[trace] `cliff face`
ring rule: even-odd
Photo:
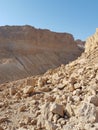
[[[18,79],[33,75],[40,74],[51,68],[54,68],[60,65],[61,64],[65,64],[77,58],[81,54],[82,50],[79,49],[76,44],[72,35],[67,33],[58,33],[52,32],[48,30],[37,29],[33,27],[26,25],[28,26],[6,26],[0,27],[0,83],[1,83]]]

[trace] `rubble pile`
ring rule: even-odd
[[[52,69],[47,71],[44,75],[41,75],[33,77],[29,77],[25,79],[12,82],[6,84],[2,84],[0,87],[0,130],[98,130],[98,45],[94,44],[97,47],[93,47],[93,49],[90,49],[91,46],[89,45],[89,50],[86,45],[86,48],[85,53],[83,53],[81,57],[67,65],[62,65],[58,68],[53,70]],[[94,43],[96,43],[98,36],[96,31],[96,36],[94,39]],[[90,43],[88,44],[91,44],[93,41]]]

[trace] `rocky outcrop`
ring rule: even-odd
[[[62,65],[56,69],[52,70],[48,70],[45,74],[33,77],[29,77],[25,79],[12,82],[5,84],[0,85],[0,125],[1,129],[8,130],[13,129],[18,130],[16,129],[22,130],[20,129],[27,130],[62,130],[97,130],[98,128],[98,46],[96,46],[96,47],[92,49],[91,53],[88,51],[82,54],[82,56],[77,59],[69,64],[65,65]]]
[[[82,40],[78,39],[74,42],[76,42],[78,47],[80,48],[78,49],[84,50],[85,48],[85,41],[80,41]]]
[[[56,68],[58,66],[62,64],[65,64],[75,59],[81,54],[82,50],[79,50],[79,49],[76,44],[72,35],[67,33],[58,33],[52,32],[48,30],[44,29],[45,30],[39,29],[37,29],[33,27],[27,25],[25,26],[6,26],[0,27],[0,83],[2,83],[19,79],[30,76],[44,73],[47,70],[52,68]]]
[[[85,51],[85,52],[89,52],[89,53],[94,50],[94,49],[98,47],[98,29],[97,27],[95,34],[90,37],[86,40]]]

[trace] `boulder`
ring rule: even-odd
[[[63,105],[58,104],[54,103],[50,106],[50,111],[54,113],[55,114],[57,114],[63,117],[64,115],[64,109]]]

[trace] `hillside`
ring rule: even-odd
[[[80,56],[83,51],[78,46],[77,48],[76,42],[71,34],[65,33],[60,33],[52,32],[48,30],[44,29],[37,29],[28,25],[24,26],[1,26],[0,29],[0,83],[2,83],[15,80],[24,78],[30,76],[44,73],[45,72],[49,69],[58,67],[59,65],[68,63],[73,60]]]
[[[97,30],[94,35],[87,39],[86,44],[85,52],[83,53],[81,57],[67,65],[63,65],[55,69],[47,71],[44,75],[41,75],[33,77],[29,77],[23,80],[20,80],[6,84],[2,84],[0,87],[0,120],[1,130],[97,130],[98,128],[98,44],[97,46],[98,40],[98,35]]]

